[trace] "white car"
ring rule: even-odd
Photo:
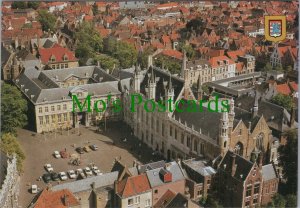
[[[47,171],[50,172],[54,170],[52,166],[50,165],[52,164],[45,164],[45,166],[44,166]]]
[[[101,171],[99,170],[97,166],[92,166],[92,171],[93,171],[95,175],[102,175]]]
[[[68,179],[67,174],[64,172],[60,172],[59,175],[61,180],[64,181]]]
[[[87,166],[84,170],[85,174],[88,176],[92,176],[93,174],[90,168],[88,167]]]
[[[76,177],[75,171],[73,170],[69,170],[68,173],[70,179],[75,179]]]
[[[77,176],[80,175],[81,175],[82,178],[86,178],[86,176],[83,171],[83,169],[79,168],[81,169],[77,169],[76,172]]]
[[[33,184],[31,187],[31,192],[32,194],[36,194],[38,192],[38,188],[37,185]]]
[[[54,155],[55,158],[61,158],[61,156],[59,152],[60,151],[54,151],[53,155]]]

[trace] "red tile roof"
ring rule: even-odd
[[[294,82],[289,82],[289,84],[293,91],[294,91],[298,92],[298,84],[297,83],[293,81]]]
[[[282,94],[287,95],[291,94],[291,91],[288,85],[285,83],[286,84],[281,84],[276,86],[276,88],[277,92]]]
[[[226,56],[217,56],[219,57],[214,57],[209,60],[210,64],[211,64],[212,68],[216,68],[220,65],[219,63],[224,61],[224,60],[228,61],[229,64],[234,64],[234,62]]]
[[[121,196],[122,198],[126,198],[131,196],[138,195],[140,194],[151,190],[150,184],[146,175],[147,174],[140,174],[142,175],[133,176],[123,179],[122,181],[116,182],[117,184],[117,191],[116,189],[117,194]]]
[[[154,206],[154,208],[159,208],[164,207],[171,202],[172,198],[173,200],[176,195],[175,193],[168,189],[161,197]]]
[[[238,56],[244,56],[246,52],[242,50],[238,50],[234,51],[228,51],[227,54],[228,57],[233,60],[237,60]]]
[[[167,3],[158,5],[157,8],[160,9],[169,8],[178,7],[178,3],[172,2],[171,3]]]
[[[54,56],[56,60],[55,62],[63,62],[63,59],[64,55],[67,55],[68,59],[68,62],[73,61],[77,61],[77,59],[74,54],[74,53],[69,50],[69,49],[56,45],[55,47],[49,48],[41,48],[39,49],[39,53],[41,57],[41,60],[43,64],[47,64],[50,60],[51,56]]]
[[[182,60],[183,56],[184,55],[180,52],[176,50],[170,49],[164,49],[166,50],[162,51],[162,54],[166,56],[167,56],[181,60]]]
[[[34,207],[37,208],[63,208],[68,207],[79,206],[80,204],[79,202],[73,194],[73,193],[68,190],[69,189],[64,189],[60,191],[55,191],[55,192],[44,189],[41,194],[38,198]],[[64,197],[67,196],[67,200],[68,204],[65,204],[64,201]]]

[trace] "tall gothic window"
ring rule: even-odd
[[[263,150],[263,143],[264,135],[265,134],[261,133],[256,137],[256,146],[259,150]]]
[[[234,149],[234,153],[235,153],[242,156],[243,154],[243,144],[240,142],[238,142],[235,147]]]

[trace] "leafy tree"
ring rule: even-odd
[[[281,164],[282,164],[284,177],[287,179],[286,186],[286,193],[289,194],[296,194],[297,192],[297,150],[298,152],[297,145],[298,139],[297,132],[296,130],[292,130],[287,132],[286,137],[287,135],[287,143],[285,146],[281,146],[279,149],[280,155],[280,160]]]
[[[159,56],[154,59],[154,65],[161,67],[165,68],[163,69],[167,69],[173,74],[179,74],[181,69],[181,64],[177,61],[173,59],[163,56]]]
[[[93,3],[92,10],[94,16],[98,14],[98,7],[96,3],[94,5]]]
[[[270,71],[272,70],[272,67],[270,63],[267,63],[263,69],[263,71],[267,71],[265,72]]]
[[[4,133],[10,133],[8,132],[15,134],[16,132],[16,128],[20,127],[24,127],[27,123],[27,114],[26,116],[27,108],[27,104],[26,100],[22,97],[21,93],[16,87],[9,84],[3,83],[1,87],[1,95],[2,99],[1,106],[1,131]]]
[[[40,4],[40,2],[36,1],[31,1],[27,3],[28,8],[31,8],[36,10],[39,6]]]
[[[43,31],[49,31],[47,30],[54,31],[55,29],[56,17],[52,14],[50,13],[46,10],[39,10],[38,13],[38,21],[41,23]]]
[[[11,5],[12,9],[26,9],[27,7],[27,3],[23,1],[14,1]]]
[[[78,29],[75,33],[76,44],[76,48],[75,53],[76,57],[80,59],[80,64],[84,64],[85,62],[88,58],[92,58],[98,53],[102,51],[103,47],[103,40],[100,35],[94,28],[91,23],[85,23],[80,25]]]
[[[208,195],[207,200],[206,198],[204,207],[213,208],[211,207],[216,208],[220,208],[224,207],[218,202],[218,200],[213,197],[214,196]]]
[[[104,69],[109,69],[111,71],[114,67],[117,68],[119,67],[119,62],[118,60],[106,55],[103,54],[96,56],[94,62],[95,60],[95,65],[98,60],[100,62],[100,66]]]
[[[286,203],[285,207],[290,208],[296,208],[297,206],[297,199],[296,195],[292,195],[290,194],[285,197],[286,199]]]
[[[283,196],[279,194],[275,194],[272,198],[272,200],[267,206],[267,207],[278,208],[285,208],[286,201],[284,197]]]
[[[183,52],[184,50],[186,53],[186,55],[188,59],[193,59],[195,55],[195,51],[191,45],[185,45],[181,43],[180,45],[179,43],[179,50]]]
[[[283,69],[281,65],[277,65],[274,69],[274,70],[279,71],[283,71]]]
[[[137,52],[135,48],[130,44],[126,42],[120,41],[118,41],[114,38],[109,37],[104,40],[104,44],[103,51],[109,55],[115,58],[120,62],[120,66],[123,68],[127,68],[130,67],[136,63],[137,59]]]
[[[271,102],[281,106],[285,108],[290,111],[293,106],[293,98],[287,95],[279,94],[275,95],[271,100]]]
[[[10,155],[11,155],[14,153],[16,154],[17,162],[17,168],[20,173],[22,170],[22,165],[23,161],[25,158],[25,156],[16,138],[13,134],[9,133],[6,133],[1,135],[0,148],[2,151]]]
[[[146,68],[148,65],[148,56],[154,53],[154,49],[151,47],[148,48],[143,51],[142,50],[141,57],[141,61],[140,59],[141,63],[141,67],[143,68]]]
[[[289,66],[286,67],[286,71],[289,72],[293,71],[293,67],[289,65]]]

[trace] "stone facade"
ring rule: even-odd
[[[2,154],[1,157],[4,163],[7,163],[3,165],[1,165],[1,169],[6,166],[6,171],[5,175],[2,174],[4,174],[1,170],[1,179],[5,179],[3,181],[1,180],[0,199],[0,207],[5,208],[14,208],[20,206],[18,205],[19,187],[19,175],[17,169],[17,163],[16,165],[17,160],[15,155],[14,154],[11,158],[7,158],[4,154],[4,153],[0,152]]]

